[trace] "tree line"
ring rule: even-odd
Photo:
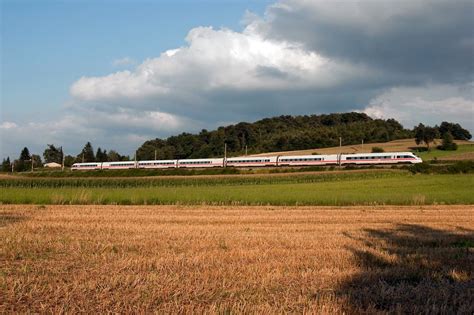
[[[54,144],[47,144],[47,146],[43,153],[43,160],[39,155],[31,154],[27,147],[23,148],[18,159],[14,160],[10,160],[10,157],[4,158],[2,162],[1,169],[4,172],[11,172],[12,170],[17,172],[28,171],[34,168],[42,167],[45,163],[56,163],[62,166],[69,167],[75,163],[88,162],[126,161],[130,159],[129,156],[122,155],[114,150],[107,151],[102,149],[99,147],[95,154],[91,143],[87,142],[81,152],[75,156],[69,155],[64,155],[62,147],[55,146]]]
[[[472,137],[468,130],[456,123],[443,122],[438,126],[431,127],[420,124],[413,129],[406,129],[397,121],[393,119],[374,119],[363,113],[351,112],[321,115],[283,116],[263,119],[253,123],[242,122],[237,124],[218,128],[212,131],[203,130],[197,134],[184,133],[164,139],[156,139],[147,141],[138,148],[136,155],[138,160],[172,159],[222,157],[224,145],[226,143],[228,156],[237,156],[245,153],[252,154],[264,152],[270,152],[313,149],[337,146],[341,137],[343,145],[359,144],[363,141],[367,143],[383,142],[414,137],[417,144],[424,143],[429,148],[434,139],[443,138],[443,143],[440,148],[450,150],[455,149],[454,139],[459,140],[468,140]],[[99,147],[95,153],[91,143],[87,142],[81,151],[76,156],[64,155],[62,148],[49,143],[43,153],[43,158],[45,163],[55,162],[68,167],[77,162],[94,162],[123,161],[130,160],[129,156],[122,155],[113,150],[107,151]],[[2,171],[10,171],[12,166],[15,171],[23,171],[30,170],[33,162],[33,167],[38,167],[42,165],[41,157],[37,155],[30,155],[29,150],[25,147],[17,160],[11,161],[9,157],[2,161]]]

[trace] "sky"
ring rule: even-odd
[[[205,0],[152,1],[110,0],[15,1],[1,0],[0,155],[16,158],[25,145],[35,154],[41,154],[49,143],[62,146],[67,154],[77,155],[88,140],[93,145],[131,155],[146,140],[166,137],[183,132],[196,132],[242,121],[252,121],[278,115],[303,115],[352,111],[364,112],[375,118],[396,118],[408,129],[420,122],[431,125],[446,121],[459,123],[474,133],[474,2],[465,0],[449,1],[425,0],[416,1],[400,0],[323,1],[319,0]]]

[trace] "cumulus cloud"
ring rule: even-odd
[[[13,122],[11,122],[5,121],[0,124],[0,129],[6,129],[4,130],[16,128],[17,126],[18,125]]]
[[[446,83],[455,80],[471,80],[474,67],[472,60],[473,51],[474,3],[469,0],[450,1],[438,0],[402,1],[380,0],[350,1],[300,0],[282,0],[268,8],[265,18],[253,20],[253,27],[268,38],[295,41],[303,44],[307,49],[316,50],[321,54],[330,58],[347,60],[354,63],[362,63],[388,72],[385,78],[405,83],[418,83],[424,80],[429,80]]]
[[[42,153],[47,143],[62,145],[68,154],[77,154],[87,141],[91,141],[94,145],[116,150],[126,153],[133,152],[138,144],[155,137],[159,134],[168,136],[186,129],[197,130],[196,123],[189,119],[165,113],[154,111],[134,111],[121,108],[109,113],[88,108],[73,107],[73,111],[61,115],[55,120],[40,122],[32,122],[21,124],[6,122],[0,124],[2,146],[0,150],[1,155],[15,157],[21,148],[26,145],[34,152]]]
[[[148,59],[131,71],[123,71],[100,77],[82,77],[71,86],[71,94],[76,100],[93,103],[96,108],[109,108],[115,104],[139,110],[157,110],[195,119],[207,124],[216,120],[255,119],[267,115],[344,111],[358,106],[362,109],[376,96],[395,86],[423,86],[430,82],[438,84],[464,83],[472,79],[473,23],[469,13],[474,8],[472,2],[463,0],[455,2],[441,1],[396,2],[385,0],[342,3],[333,1],[281,0],[269,6],[262,18],[248,11],[242,20],[245,25],[243,32],[207,27],[197,27],[189,31],[185,46],[163,52],[156,58]]]
[[[126,98],[132,99],[178,97],[180,93],[200,95],[222,89],[243,91],[252,90],[264,90],[268,91],[284,89],[325,88],[332,87],[352,79],[357,76],[371,76],[370,71],[366,68],[343,62],[335,62],[318,54],[317,52],[303,49],[300,44],[264,39],[250,28],[241,33],[226,29],[217,30],[210,27],[198,27],[191,30],[186,38],[188,46],[164,52],[157,58],[146,60],[133,71],[122,71],[102,77],[83,77],[72,85],[71,94],[78,99],[99,101]]]
[[[112,65],[116,67],[121,67],[126,66],[133,65],[137,62],[135,60],[129,57],[124,57],[122,58],[116,59],[112,61]]]
[[[399,87],[393,88],[375,97],[363,111],[370,116],[377,118],[394,118],[398,120],[407,127],[412,127],[421,122],[431,125],[438,124],[443,121],[456,122],[469,129],[474,131],[474,100],[473,89],[474,83],[470,83],[462,86],[448,85],[429,85],[421,87]]]

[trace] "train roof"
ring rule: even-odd
[[[408,154],[412,155],[415,153],[409,152],[382,152],[378,153],[350,153],[344,154],[342,155],[357,156],[376,156],[391,155],[404,154]]]
[[[172,159],[168,160],[141,160],[137,161],[140,163],[144,162],[145,163],[162,162],[175,162],[178,160]]]
[[[279,156],[280,159],[285,158],[309,158],[322,157],[331,156],[335,156],[338,154],[317,154],[313,155],[289,155]]]
[[[194,161],[192,162],[197,161],[195,162],[202,161],[220,161],[224,159],[222,158],[202,158],[198,159],[178,159],[179,162],[184,161]]]

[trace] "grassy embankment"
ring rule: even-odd
[[[382,204],[400,205],[423,204],[474,204],[474,196],[472,192],[474,185],[474,174],[447,175],[421,174],[413,175],[405,171],[385,170],[375,170],[360,172],[285,175],[271,176],[226,177],[160,178],[109,178],[78,178],[54,179],[32,178],[0,179],[0,203],[8,204],[15,203],[50,204],[210,204],[255,205],[357,205]]]

